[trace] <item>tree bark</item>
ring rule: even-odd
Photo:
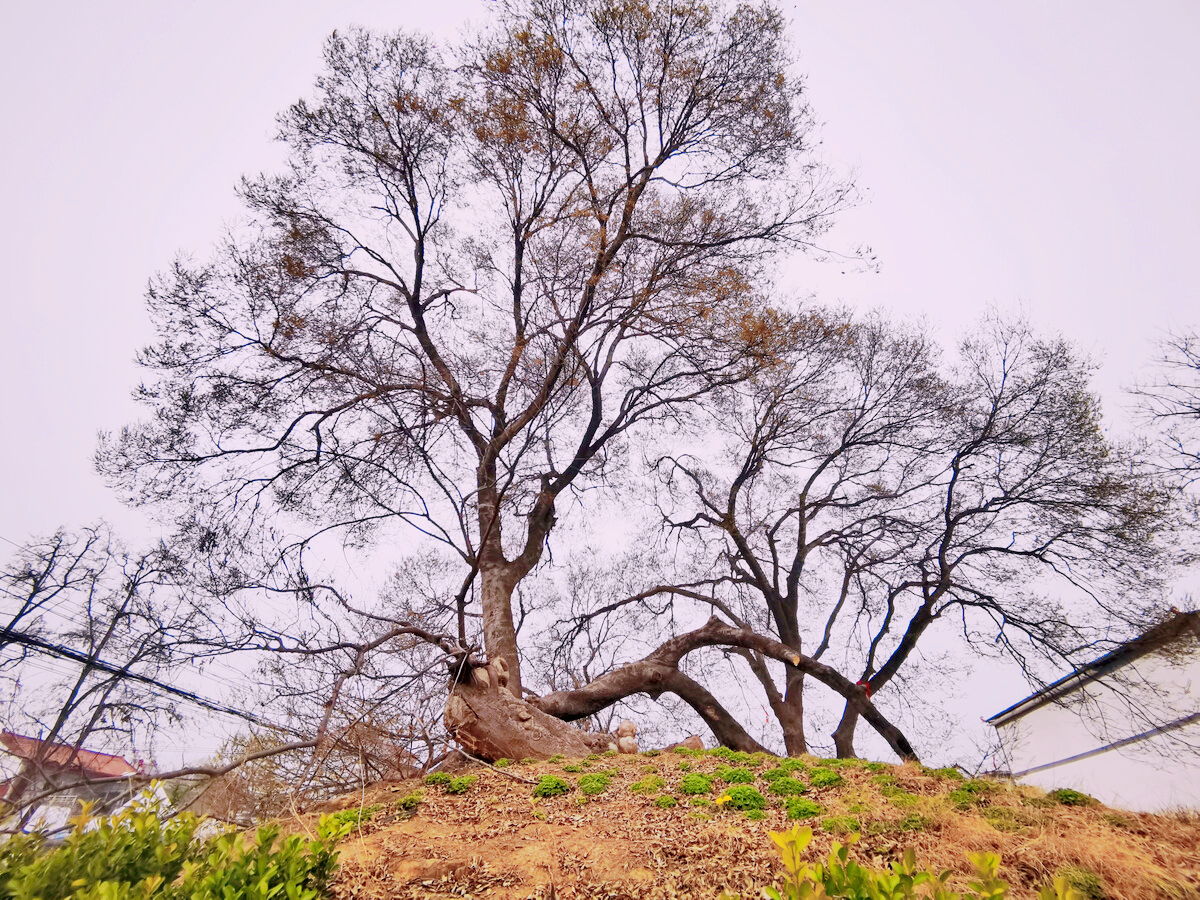
[[[781,702],[774,709],[783,731],[786,752],[790,756],[797,756],[807,753],[807,746],[804,728],[803,705],[804,672],[789,665],[785,673],[785,692]]]
[[[486,653],[489,659],[503,658],[507,665],[509,689],[512,695],[519,698],[522,694],[519,656],[511,602],[513,588],[506,565],[491,565],[480,569],[480,586],[483,629]]]
[[[589,715],[635,693],[655,694],[667,689],[680,660],[689,652],[707,646],[734,646],[756,651],[789,664],[804,674],[809,675],[841,694],[886,741],[900,759],[917,760],[916,754],[907,738],[871,703],[864,689],[850,681],[831,667],[798,653],[771,638],[726,624],[714,617],[701,628],[670,639],[645,658],[625,665],[576,690],[553,693],[533,701],[540,710],[564,719],[574,719]]]
[[[488,666],[475,668],[467,682],[455,685],[447,702],[444,718],[449,733],[471,755],[492,762],[504,758],[515,760],[527,758],[545,759],[557,754],[577,758],[618,747],[614,735],[584,732],[514,696],[507,687],[503,660],[493,660]]]
[[[847,703],[837,727],[832,734],[835,744],[835,751],[838,758],[857,758],[853,745],[855,731],[859,716],[857,712]]]

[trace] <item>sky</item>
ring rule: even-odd
[[[1200,169],[1194,162],[1200,142],[1200,4],[1187,0],[1138,4],[1077,0],[976,3],[784,2],[817,120],[821,155],[838,169],[854,172],[865,202],[843,216],[829,241],[835,246],[871,245],[881,264],[878,272],[800,262],[786,268],[780,281],[825,300],[926,318],[948,344],[991,306],[1023,310],[1035,324],[1073,339],[1103,365],[1097,381],[1116,433],[1128,425],[1120,388],[1133,380],[1166,330],[1200,324]],[[0,540],[14,543],[104,516],[132,539],[149,532],[140,513],[121,508],[91,468],[97,432],[117,429],[139,415],[128,395],[140,378],[132,356],[151,337],[142,302],[147,280],[182,250],[202,258],[239,211],[233,188],[240,177],[278,166],[282,153],[272,141],[274,115],[310,91],[327,33],[355,23],[377,29],[413,28],[451,37],[468,19],[486,16],[487,0],[292,2],[65,2],[6,4],[0,12],[0,123],[0,266],[0,422]]]

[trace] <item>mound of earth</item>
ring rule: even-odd
[[[723,890],[752,899],[780,878],[782,868],[768,833],[807,823],[817,833],[806,854],[810,862],[825,859],[833,842],[861,835],[852,849],[860,863],[883,867],[911,846],[924,868],[953,871],[951,886],[963,891],[973,871],[966,854],[988,850],[1002,855],[1001,875],[1012,885],[1011,897],[1032,897],[1056,875],[1064,875],[1089,898],[1200,898],[1200,816],[1157,816],[1118,812],[1072,792],[1047,795],[1038,789],[983,779],[965,780],[954,771],[805,757],[787,760],[725,751],[682,751],[474,768],[450,784],[413,781],[379,786],[325,806],[358,823],[341,845],[341,868],[333,889],[338,900],[463,897],[620,900],[624,898],[714,898]],[[559,780],[564,792],[550,797],[537,784],[549,776]]]

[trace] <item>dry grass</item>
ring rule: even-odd
[[[513,766],[507,771],[531,780],[553,773],[575,784],[584,772],[611,771],[611,786],[594,798],[575,792],[535,801],[530,785],[481,767],[478,781],[463,795],[411,782],[379,786],[328,807],[379,806],[373,817],[342,844],[342,869],[335,888],[338,900],[488,896],[492,898],[577,898],[714,897],[722,888],[753,898],[778,877],[779,863],[766,833],[790,827],[783,799],[770,792],[761,774],[778,761],[758,761],[754,786],[770,800],[763,819],[753,820],[715,803],[723,785],[717,779],[709,797],[691,798],[676,789],[685,770],[711,775],[730,763],[718,757],[666,753],[655,757],[626,756]],[[1200,898],[1200,816],[1184,813],[1157,816],[1119,812],[1102,806],[1070,807],[1057,804],[1035,789],[998,782],[966,782],[913,766],[838,766],[843,783],[804,794],[824,809],[807,823],[816,831],[809,858],[822,858],[839,836],[826,830],[858,824],[862,836],[854,851],[861,861],[883,866],[912,845],[921,864],[934,870],[951,869],[960,890],[970,874],[967,852],[992,851],[1003,855],[1001,875],[1013,885],[1012,898],[1029,898],[1058,872],[1094,877],[1094,895],[1115,898]],[[660,809],[655,791],[632,791],[630,785],[658,775],[678,805]],[[408,819],[394,801],[420,788],[425,793],[416,815]],[[801,760],[811,769],[823,762],[812,758]]]

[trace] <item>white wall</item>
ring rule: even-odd
[[[1015,773],[1058,762],[1141,733],[1200,711],[1200,648],[1195,639],[1187,639],[1142,658],[1093,683],[1064,697],[1059,703],[1046,704],[998,728],[1010,771]],[[1112,806],[1139,811],[1156,811],[1179,807],[1200,808],[1200,722],[1181,729],[1020,777],[1020,781],[1048,789],[1068,787],[1083,791]]]

